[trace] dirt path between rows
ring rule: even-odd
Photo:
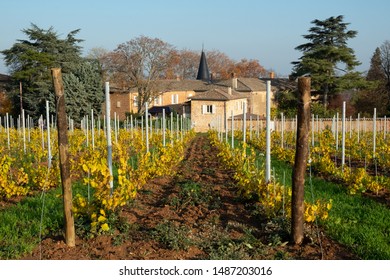
[[[139,192],[135,201],[121,210],[117,218],[116,228],[112,233],[91,238],[78,238],[74,248],[67,248],[61,236],[46,237],[40,246],[23,259],[102,259],[106,260],[133,259],[239,259],[357,259],[347,249],[328,238],[320,231],[321,241],[317,238],[318,232],[312,229],[307,229],[308,235],[303,246],[293,246],[288,243],[288,226],[284,220],[266,220],[252,204],[239,198],[232,177],[232,173],[219,165],[216,151],[211,147],[208,138],[203,135],[197,135],[190,144],[186,152],[185,157],[174,175],[154,179]]]

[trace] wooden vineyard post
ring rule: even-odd
[[[310,118],[310,107],[311,95],[310,91],[311,83],[310,77],[299,77],[298,82],[299,99],[298,112],[297,137],[296,144],[295,162],[294,164],[292,178],[292,202],[291,206],[292,220],[291,228],[292,240],[293,244],[301,244],[303,240],[304,210],[304,193],[305,173],[307,164]]]
[[[51,70],[54,89],[56,97],[57,111],[58,140],[60,167],[62,186],[64,210],[65,232],[65,241],[68,246],[73,247],[75,246],[75,236],[74,217],[72,211],[72,192],[70,174],[70,167],[68,153],[67,119],[66,112],[64,91],[61,72],[61,68],[53,68]]]

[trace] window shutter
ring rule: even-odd
[[[212,108],[212,112],[210,113],[215,114],[216,112],[216,107],[213,103]]]
[[[207,110],[207,105],[202,105],[202,114],[205,114]]]

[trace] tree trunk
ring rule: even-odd
[[[324,87],[323,100],[323,104],[325,111],[327,110],[328,106],[329,89],[329,86],[327,82]]]
[[[73,247],[75,246],[75,234],[74,219],[72,211],[72,192],[70,174],[70,169],[68,153],[67,118],[66,114],[64,90],[63,85],[61,71],[60,67],[51,69],[54,88],[56,97],[57,111],[58,140],[59,151],[60,167],[62,186],[64,210],[65,234],[65,241],[68,246]]]
[[[310,104],[311,98],[310,87],[311,79],[308,77],[300,77],[298,80],[299,100],[298,109],[298,121],[296,147],[295,160],[293,169],[292,180],[292,223],[291,227],[292,241],[295,244],[301,244],[304,236],[303,232],[304,218],[304,193],[305,173],[307,164],[308,152],[308,145],[310,121]]]

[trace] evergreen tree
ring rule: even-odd
[[[5,57],[6,64],[10,69],[11,76],[17,83],[22,82],[23,93],[22,98],[23,102],[22,106],[29,115],[36,119],[41,115],[45,115],[45,108],[46,100],[50,101],[51,113],[55,113],[55,97],[52,82],[50,69],[54,67],[61,67],[66,85],[65,92],[71,92],[69,97],[70,103],[75,102],[76,98],[80,102],[86,100],[98,110],[101,108],[96,104],[101,102],[102,88],[101,82],[98,78],[100,72],[97,66],[90,62],[87,62],[81,58],[81,48],[78,44],[83,40],[75,38],[80,29],[70,32],[64,39],[60,39],[58,34],[54,31],[52,26],[47,30],[39,28],[36,24],[31,24],[30,28],[21,31],[29,38],[25,40],[19,40],[10,48],[1,52]],[[13,104],[16,109],[15,114],[20,114],[20,104]],[[15,91],[14,95],[19,95],[19,91]],[[78,108],[73,108],[69,110],[78,110]],[[99,85],[97,85],[97,80],[99,80]],[[90,95],[95,92],[95,96]],[[15,101],[20,99],[14,98]],[[100,87],[100,91],[96,90]]]
[[[386,115],[389,102],[389,98],[386,86],[387,80],[383,67],[380,48],[376,48],[376,49],[371,59],[370,67],[367,74],[366,78],[367,82],[371,85],[371,88],[357,92],[353,99],[354,105],[358,112],[366,116],[372,116],[374,107],[375,109],[376,107],[378,115]]]
[[[353,49],[347,47],[347,40],[353,38],[357,35],[357,31],[347,30],[348,23],[343,23],[343,16],[331,17],[322,21],[317,19],[311,22],[314,26],[309,29],[309,34],[302,36],[310,42],[297,46],[295,49],[304,53],[300,60],[292,63],[294,65],[293,76],[311,75],[312,79],[312,88],[318,91],[323,97],[323,103],[326,109],[328,102],[328,96],[346,89],[361,87],[365,85],[364,80],[358,72],[352,70],[361,63],[356,60]]]
[[[104,96],[101,77],[98,62],[94,60],[89,60],[83,59],[81,63],[70,73],[65,73],[63,78],[67,109],[67,114],[74,120],[78,122],[86,115],[90,115],[92,108],[94,111],[94,116],[100,115],[101,111],[101,106],[104,101]]]
[[[376,49],[371,59],[370,68],[368,72],[367,73],[366,79],[370,81],[385,81],[386,79],[386,77],[382,67],[381,54],[381,52],[379,48],[376,48]]]

